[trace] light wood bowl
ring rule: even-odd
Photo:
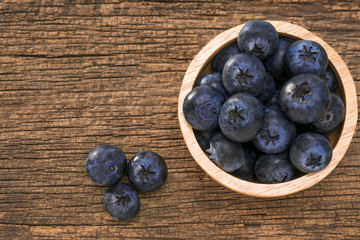
[[[346,110],[346,116],[343,124],[329,134],[333,148],[333,156],[329,165],[321,171],[304,175],[291,181],[275,184],[264,184],[242,180],[229,174],[222,170],[210,160],[200,147],[196,139],[192,128],[185,119],[183,112],[183,103],[186,96],[192,89],[194,83],[198,76],[213,72],[211,65],[213,57],[223,48],[236,40],[239,32],[244,24],[238,26],[230,29],[220,34],[210,41],[194,58],[190,64],[185,74],[182,84],[178,102],[178,114],[181,130],[186,144],[191,154],[200,167],[213,179],[224,186],[236,192],[251,196],[262,197],[278,197],[294,193],[308,188],[317,183],[325,177],[336,167],[347,151],[356,128],[358,112],[356,90],[354,82],[347,67],[339,55],[326,43],[321,39],[302,27],[287,22],[275,21],[269,21],[276,29],[280,36],[295,39],[311,40],[317,42],[323,46],[328,55],[329,65],[337,76],[338,82],[338,88],[336,93],[343,99]]]

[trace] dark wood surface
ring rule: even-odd
[[[336,169],[320,183],[307,190],[285,197],[273,199],[260,199],[237,194],[221,186],[211,179],[198,167],[185,146],[177,119],[177,99],[183,76],[191,60],[210,39],[227,29],[253,19],[281,20],[297,24],[315,33],[334,48],[344,60],[356,82],[357,91],[360,92],[360,70],[359,66],[360,48],[360,1],[266,1],[262,2],[244,1],[136,1],[92,0],[64,1],[37,0],[15,1],[4,0],[0,4],[0,239],[22,239],[39,238],[50,239],[105,238],[130,239],[360,239],[360,138],[358,129],[347,153]],[[161,189],[153,193],[141,194],[141,209],[137,217],[127,222],[116,221],[108,215],[102,203],[103,195],[107,188],[95,185],[85,171],[85,159],[94,146],[108,142],[121,147],[129,158],[139,150],[153,150],[165,157],[169,171],[168,181]]]

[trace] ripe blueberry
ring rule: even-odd
[[[224,87],[222,80],[221,74],[217,72],[216,73],[208,74],[204,76],[202,76],[200,81],[199,84],[201,86],[208,86],[222,93],[226,99],[228,97],[228,93]]]
[[[331,93],[331,101],[330,105],[328,109],[321,118],[312,123],[312,129],[317,132],[324,133],[325,133],[329,132],[333,130],[344,120],[345,116],[345,109],[344,104],[340,97],[333,93]]]
[[[240,168],[244,164],[245,160],[244,150],[243,149],[241,143],[235,142],[227,138],[220,132],[214,135],[210,143],[210,148],[206,151],[210,154],[209,158],[223,170],[227,172],[232,172]]]
[[[154,191],[158,189],[163,185],[166,180],[167,176],[167,167],[165,162],[162,157],[158,154],[154,152],[150,151],[143,151],[134,155],[130,160],[128,164],[128,176],[131,183],[135,189],[144,192],[150,192]]]
[[[294,77],[287,81],[284,85],[280,93],[280,104],[285,115],[291,120],[295,122],[304,124],[313,122],[321,118],[324,114],[328,108],[330,103],[330,93],[328,88],[323,80],[319,77],[312,74],[303,74]]]
[[[245,158],[244,159],[244,163],[240,168],[230,174],[244,180],[249,181],[253,181],[256,179],[255,172],[255,165],[257,157],[257,155],[250,145],[252,143],[251,142],[243,144],[242,143]]]
[[[271,155],[263,155],[259,157],[255,165],[255,172],[258,179],[263,183],[269,184],[285,182],[291,180],[296,170],[294,166],[291,163],[287,152],[284,153]]]
[[[193,89],[186,97],[184,101],[183,108],[184,116],[187,121],[193,128],[198,130],[207,131],[215,129],[218,125],[218,117],[220,110],[221,106],[225,99],[223,95],[219,92],[208,86],[200,86]]]
[[[324,79],[330,91],[333,92],[336,90],[337,86],[337,81],[336,77],[334,73],[331,69],[332,68],[328,67],[323,74],[320,75],[321,78]]]
[[[86,160],[86,165],[87,171],[92,180],[96,183],[103,185],[110,185],[115,183],[124,175],[126,168],[126,157],[122,150],[112,145],[106,144],[105,145],[101,145],[92,150],[89,154]]]
[[[316,133],[308,132],[300,135],[296,138],[293,144],[290,149],[290,157],[291,161],[296,168],[303,172],[309,173],[319,171],[323,169],[330,163],[332,156],[332,148],[329,140],[326,136]]]
[[[279,44],[277,50],[269,57],[264,61],[264,65],[267,71],[278,81],[285,81],[289,79],[288,74],[286,73],[284,60],[285,62],[285,55],[289,47],[294,41],[290,39],[286,38],[280,38],[279,40]]]
[[[239,93],[244,92],[250,93],[256,96],[258,96],[263,93],[263,88],[266,82],[266,73],[265,68],[262,62],[256,57],[252,55],[246,53],[242,53],[233,56],[229,58],[224,67],[222,74],[222,78],[225,89],[231,94]]]
[[[281,111],[274,108],[266,108],[265,111],[264,122],[260,131],[257,135],[252,141],[257,148],[262,152],[271,154],[283,152],[289,148],[296,135],[296,127],[294,123],[288,120],[285,116]]]
[[[220,50],[215,56],[212,63],[213,69],[217,72],[222,73],[223,69],[224,66],[226,62],[230,57],[240,53],[240,51],[237,45],[237,43],[233,43],[229,45]]]
[[[239,93],[230,97],[223,105],[220,112],[219,119],[219,124],[220,128],[224,135],[232,140],[240,142],[246,142],[252,140],[258,133],[263,123],[264,111],[262,103],[256,98],[252,95],[247,93]]]
[[[268,22],[264,21],[257,20],[253,20],[246,23],[240,31],[238,36],[237,43],[239,48],[241,52],[248,52],[261,59],[265,59],[275,52],[278,46],[279,38],[276,30],[273,25]]]
[[[203,151],[205,151],[210,148],[210,143],[212,138],[216,133],[220,131],[217,127],[216,129],[208,131],[199,131],[194,129],[194,134],[198,142],[198,143]]]
[[[326,70],[328,58],[325,49],[321,45],[316,42],[308,40],[298,40],[291,45],[288,49],[285,56],[286,69],[290,76],[295,76],[297,75],[310,73],[319,76]]]
[[[103,201],[106,209],[111,216],[118,220],[128,220],[134,217],[138,212],[140,208],[140,199],[135,189],[131,186],[125,183],[120,182],[114,185],[109,188],[105,194]]]
[[[262,94],[258,97],[261,102],[264,103],[269,100],[272,96],[275,90],[275,81],[274,79],[269,72],[266,72],[266,80],[263,87]]]

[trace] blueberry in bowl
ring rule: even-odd
[[[280,104],[285,115],[291,120],[297,123],[305,124],[307,123],[311,123],[321,118],[327,110],[330,104],[331,97],[330,92],[324,81],[319,77],[313,74],[302,74],[294,77],[287,81],[282,88],[280,94]]]
[[[194,130],[186,121],[183,103],[186,96],[193,88],[195,80],[200,76],[217,72],[213,67],[213,61],[216,54],[226,47],[239,41],[239,34],[245,24],[229,29],[213,39],[195,56],[185,74],[179,97],[178,113],[181,130],[186,144],[193,158],[206,173],[216,181],[230,189],[243,194],[259,197],[277,197],[291,194],[309,188],[328,175],[336,166],[345,154],[355,130],[357,119],[357,98],[353,80],[349,71],[339,55],[325,42],[307,30],[294,24],[278,21],[267,21],[275,28],[280,39],[285,38],[293,40],[293,44],[300,40],[304,40],[317,43],[326,51],[326,61],[320,61],[323,57],[321,48],[311,47],[309,55],[309,49],[299,48],[298,55],[306,64],[302,67],[293,66],[291,70],[284,63],[287,50],[282,50],[279,62],[284,61],[277,66],[286,77],[282,78],[271,72],[270,68],[266,68],[267,58],[256,56],[256,46],[253,52],[239,48],[242,54],[252,55],[260,60],[265,67],[265,73],[270,72],[275,82],[275,91],[263,100],[258,100],[268,93],[266,81],[262,81],[262,86],[252,92],[245,90],[227,90],[230,99],[237,94],[246,92],[253,95],[257,100],[267,108],[282,112],[289,121],[295,122],[298,131],[299,125],[307,131],[315,131],[311,126],[322,118],[331,107],[331,90],[325,79],[326,69],[330,68],[334,74],[337,87],[334,92],[343,102],[345,115],[344,120],[324,136],[329,138],[332,151],[332,156],[328,165],[321,170],[309,173],[297,170],[287,182],[287,175],[277,179],[276,183],[262,183],[250,168],[256,165],[249,164],[249,170],[243,170],[249,173],[250,178],[241,177],[236,174],[241,168],[245,168],[249,154],[247,149],[248,143],[248,139],[239,141],[243,147],[245,158],[243,165],[237,170],[233,172],[225,172],[211,160],[208,153],[202,150],[195,137]],[[293,94],[294,98],[305,102],[309,108],[319,108],[319,112],[302,110],[303,116],[296,115],[291,106],[292,100],[287,97],[288,102],[280,100],[282,89],[291,78],[299,76],[300,73],[314,75],[317,80],[314,80],[315,84],[308,84],[300,85],[298,93]],[[323,96],[317,96],[325,99],[325,103],[311,98],[315,90],[309,91],[309,87],[317,89],[321,87]],[[277,155],[282,153],[267,154],[256,148],[257,155]],[[227,137],[219,123],[220,130],[227,138],[231,139],[231,135],[237,135],[230,131]],[[234,123],[240,123],[241,113],[233,115],[239,120]],[[279,51],[279,40],[272,53]],[[287,152],[296,141],[293,139]],[[256,42],[256,37],[252,37],[252,43]],[[284,91],[292,96],[292,91]],[[221,114],[217,116],[220,123]],[[221,110],[224,105],[226,101],[221,104]],[[253,162],[257,162],[260,158],[256,158]],[[318,56],[314,51],[321,52]],[[224,87],[226,88],[225,80],[223,79]],[[305,51],[305,56],[300,52]],[[233,54],[229,59],[237,55]],[[316,61],[312,56],[316,56]],[[288,110],[288,114],[283,112]],[[237,74],[241,76],[246,74]],[[293,167],[295,165],[290,161]]]
[[[264,110],[263,106],[259,100],[252,95],[248,93],[239,93],[232,96],[222,105],[219,116],[219,125],[221,130],[225,136],[234,141],[241,142],[247,142],[252,140],[258,133],[263,123],[264,117]]]
[[[215,129],[218,125],[218,118],[221,106],[225,99],[222,93],[208,86],[200,86],[193,89],[186,97],[183,104],[184,112],[185,117],[188,123],[195,129],[202,131],[207,131]]]

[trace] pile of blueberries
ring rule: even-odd
[[[332,159],[332,150],[330,139],[324,134],[333,130],[343,122],[345,115],[345,109],[343,101],[334,92],[337,86],[337,80],[334,73],[328,65],[327,53],[321,45],[313,41],[305,40],[294,40],[286,38],[279,38],[277,31],[270,22],[254,20],[246,23],[240,31],[236,42],[231,44],[220,50],[211,62],[215,72],[202,76],[197,79],[191,92],[186,96],[183,106],[184,115],[188,123],[193,127],[196,138],[201,148],[208,153],[209,158],[223,170],[239,178],[249,181],[268,183],[279,183],[288,181],[304,173],[316,172],[325,168]]]
[[[139,212],[140,206],[140,199],[137,191],[146,192],[151,192],[156,190],[162,186],[166,180],[168,174],[166,164],[163,158],[157,153],[150,151],[143,151],[136,154],[127,163],[125,153],[114,145],[106,144],[97,147],[90,152],[86,160],[86,168],[89,175],[94,182],[101,185],[110,186],[105,194],[104,199],[105,208],[111,216],[119,220],[128,220],[132,218]],[[131,185],[118,181],[127,173]]]

